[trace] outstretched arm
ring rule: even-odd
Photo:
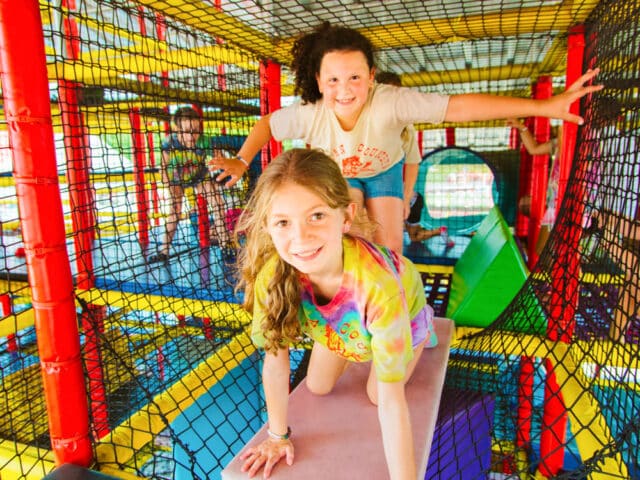
[[[259,119],[254,126],[245,140],[236,157],[229,158],[217,157],[210,162],[210,166],[212,170],[222,169],[215,179],[219,181],[229,177],[231,178],[224,185],[228,187],[232,186],[241,178],[245,171],[249,168],[249,164],[262,147],[270,140],[272,136],[269,123],[270,117],[270,113]],[[238,160],[240,156],[245,161]]]
[[[556,118],[575,123],[582,124],[584,120],[578,115],[572,114],[569,109],[572,103],[587,94],[601,90],[603,85],[584,86],[585,84],[595,77],[600,69],[589,70],[564,92],[546,99],[533,99],[491,95],[487,94],[469,94],[451,95],[444,121],[453,122],[463,122],[470,121],[504,119],[514,117],[525,117],[536,116]]]
[[[543,155],[552,153],[552,141],[547,141],[542,143],[538,143],[531,131],[522,123],[517,119],[507,119],[507,125],[517,129],[518,130],[523,144],[530,155]]]
[[[265,353],[263,369],[263,382],[268,418],[268,430],[277,436],[284,436],[288,431],[287,417],[290,373],[289,354],[287,349],[279,349],[277,354]],[[255,447],[248,449],[240,455],[245,461],[241,470],[248,473],[251,479],[264,465],[264,478],[269,478],[275,465],[284,457],[288,465],[292,465],[294,458],[294,448],[290,439],[280,439],[269,437]]]
[[[385,455],[389,471],[390,478],[397,480],[414,480],[417,476],[412,431],[408,406],[406,400],[404,382],[382,382],[378,381],[378,415],[381,427]]]

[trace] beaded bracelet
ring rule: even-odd
[[[271,430],[267,429],[268,436],[272,439],[277,440],[283,441],[284,440],[289,440],[289,439],[291,435],[291,428],[287,426],[287,432],[283,435],[279,435],[272,432]]]
[[[249,164],[242,156],[238,155],[236,155],[235,158],[242,162],[245,166],[245,167],[249,168]]]

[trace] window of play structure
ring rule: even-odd
[[[420,223],[426,228],[435,228],[446,226],[451,235],[467,235],[475,231],[491,209],[498,203],[499,190],[494,172],[481,156],[469,149],[457,147],[447,147],[430,152],[425,155],[420,165],[415,190],[423,196],[424,202]]]

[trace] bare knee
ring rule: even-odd
[[[341,358],[321,344],[316,342],[313,347],[307,371],[306,384],[309,391],[314,394],[319,395],[327,395],[331,392],[339,379],[348,367],[348,363],[345,359]]]
[[[367,386],[367,395],[371,403],[376,406],[378,405],[378,398],[377,385],[373,385],[375,386],[371,387],[368,381]]]
[[[367,380],[366,389],[367,395],[372,404],[378,406],[378,390],[377,379],[375,373],[375,368],[372,364],[368,379]]]
[[[316,395],[328,395],[333,389],[334,385],[329,383],[325,381],[317,381],[311,378],[307,377],[306,382],[307,387],[310,392]]]

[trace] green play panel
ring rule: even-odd
[[[498,208],[494,207],[481,223],[466,249],[454,267],[451,288],[446,316],[454,320],[457,325],[475,327],[485,327],[492,323],[507,307],[522,288],[528,278],[529,272],[516,243]],[[534,301],[535,295],[527,295],[525,304],[530,306],[508,320],[503,328],[534,333],[544,333],[547,324],[538,303]]]

